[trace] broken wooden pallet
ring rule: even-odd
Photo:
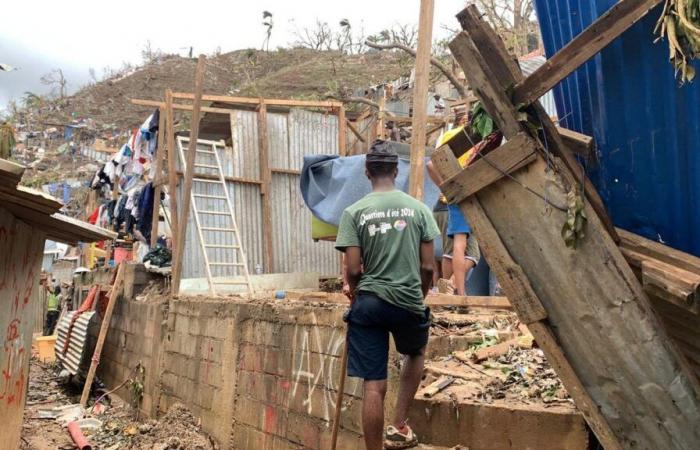
[[[693,448],[700,439],[700,387],[690,368],[658,321],[643,290],[616,244],[617,234],[606,214],[599,196],[562,140],[554,125],[537,103],[526,110],[542,124],[546,146],[519,122],[519,109],[507,93],[515,85],[519,86],[521,99],[536,100],[524,92],[522,75],[491,28],[483,21],[475,7],[468,7],[458,16],[464,29],[450,44],[451,51],[463,69],[472,88],[508,140],[521,139],[536,150],[536,158],[528,164],[497,167],[502,176],[475,187],[471,196],[453,195],[472,225],[487,258],[520,318],[526,324],[606,450],[624,448]],[[589,219],[587,236],[578,249],[567,248],[560,234],[566,215],[567,193],[583,185],[586,198],[585,211]],[[604,18],[618,36],[656,2],[625,0],[616,9],[618,17],[608,15]],[[445,179],[456,179],[462,171],[452,151],[446,146],[437,151],[432,161]],[[591,56],[613,39],[608,34],[604,40],[593,39],[591,44],[597,51],[584,50]],[[492,159],[507,160],[500,148],[487,155]],[[576,69],[574,64],[556,72],[562,77]],[[551,76],[545,83],[553,86]]]

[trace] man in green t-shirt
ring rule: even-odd
[[[417,444],[417,438],[406,422],[408,409],[420,383],[423,371],[424,355],[430,327],[429,310],[423,303],[433,277],[433,240],[440,233],[430,211],[424,204],[395,188],[395,179],[398,173],[398,156],[386,141],[375,141],[366,157],[366,174],[372,185],[372,192],[345,210],[341,219],[335,248],[345,252],[346,276],[352,302],[348,317],[348,375],[363,378],[364,382],[363,403],[363,428],[366,448],[370,450],[408,448]],[[393,337],[397,351],[405,356],[397,402],[392,423],[388,428],[383,442],[384,415],[383,408],[387,385],[387,369],[390,332]]]

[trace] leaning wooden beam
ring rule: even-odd
[[[123,288],[125,267],[125,263],[120,263],[116,272],[116,276],[109,295],[106,311],[101,324],[99,333],[83,389],[80,401],[80,404],[84,409],[87,404],[92,385],[100,359],[101,353],[109,327],[114,308]]]
[[[480,19],[480,15],[476,7],[472,5],[464,9],[458,16],[463,29],[469,30],[469,38],[477,47],[488,50],[480,52],[481,56],[478,61],[461,60],[460,64],[478,63],[482,67],[484,62],[487,66],[488,80],[496,83],[496,92],[505,91],[518,82],[523,80],[523,76],[515,58],[509,55],[502,41],[489,25]],[[532,111],[541,124],[546,138],[546,148],[548,152],[560,157],[582,187],[588,200],[603,222],[607,231],[616,243],[620,240],[608,215],[604,204],[597,191],[572,153],[566,147],[555,126],[538,101],[532,105]],[[502,129],[508,138],[510,126]],[[491,105],[485,104],[486,109],[490,111]]]
[[[269,164],[270,160],[269,155],[269,143],[267,129],[267,104],[264,99],[259,99],[259,105],[257,121],[258,125],[259,176],[262,181],[261,188],[262,210],[262,232],[264,255],[264,268],[267,273],[271,273],[274,269],[273,236],[272,225],[272,206],[271,197],[272,173]]]
[[[413,92],[413,117],[412,140],[410,146],[409,194],[419,200],[423,199],[424,179],[427,105],[432,39],[434,0],[421,0],[420,5],[418,37],[418,44],[415,61],[415,80]]]
[[[622,0],[600,17],[522,82],[517,84],[514,89],[513,104],[531,104],[555,86],[584,63],[594,56],[635,23],[643,17],[655,6],[663,0]]]
[[[571,169],[553,154],[548,154],[538,140],[538,157],[534,162],[484,188],[461,203],[489,262],[509,257],[522,271],[517,278],[528,285],[547,313],[547,321],[538,321],[528,326],[605,448],[630,448],[641,442],[649,448],[692,448],[700,437],[700,386],[691,369],[659,323],[643,291],[590,201],[584,207],[589,222],[586,236],[577,249],[568,248],[561,236],[568,193],[580,184]],[[501,70],[507,75],[509,61],[488,45],[477,47],[470,35],[475,29],[470,28],[450,44],[472,87],[483,97],[485,92],[492,101],[483,103],[498,123],[518,121],[513,103],[503,104],[496,95],[506,90],[494,74]],[[515,310],[519,312],[517,291],[501,282]],[[445,180],[461,169],[453,163],[451,171],[440,171]],[[460,57],[471,52],[477,56],[468,60]],[[458,46],[468,44],[471,48],[460,52]],[[518,123],[521,132],[527,132],[527,128]],[[491,244],[501,241],[501,250]],[[492,230],[490,234],[483,229],[489,225]],[[485,67],[486,55],[491,59]]]
[[[199,132],[200,112],[204,79],[206,56],[200,55],[198,61],[195,74],[195,93],[190,128],[189,145],[186,157],[186,174],[182,194],[183,205],[179,220],[178,233],[174,243],[177,257],[177,263],[172,268],[172,292],[173,296],[178,296],[182,270],[182,261],[184,257],[184,251],[188,219],[190,210],[192,187]]]
[[[366,140],[355,126],[351,122],[346,119],[346,122],[347,126],[356,137],[359,141],[364,143],[367,141]]]
[[[341,156],[346,156],[347,152],[347,128],[346,111],[344,105],[337,108],[338,132],[338,154]]]

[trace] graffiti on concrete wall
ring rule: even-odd
[[[28,374],[28,364],[34,317],[32,309],[28,307],[34,290],[38,288],[39,273],[44,239],[37,239],[34,229],[6,214],[0,214],[0,329],[2,333],[2,351],[0,355],[0,405],[4,404],[6,408],[23,408],[23,395]]]
[[[308,414],[321,414],[328,424],[336,405],[335,390],[337,390],[338,378],[341,363],[340,358],[331,355],[341,355],[345,339],[344,333],[335,327],[332,329],[330,337],[324,341],[321,336],[320,328],[317,324],[315,313],[311,312],[313,326],[296,326],[294,338],[296,342],[295,348],[299,349],[294,356],[293,383],[291,394],[292,400],[298,395],[303,396],[303,404],[307,409]],[[355,396],[359,395],[360,385],[356,379],[349,379],[345,387],[345,392]],[[312,400],[317,390],[322,391],[323,399],[320,405]],[[314,411],[314,408],[321,408],[321,411]],[[345,405],[341,409],[346,410]]]

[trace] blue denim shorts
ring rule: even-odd
[[[448,207],[448,215],[447,236],[451,238],[456,234],[471,234],[471,229],[467,221],[458,205],[449,204]]]
[[[361,378],[365,380],[383,380],[387,378],[387,370],[389,347],[389,332],[393,337],[396,349],[400,353],[406,355],[420,355],[428,341],[430,325],[430,311],[428,307],[423,314],[418,314],[385,301],[372,293],[363,291],[358,294],[347,316],[348,326],[348,376]]]

